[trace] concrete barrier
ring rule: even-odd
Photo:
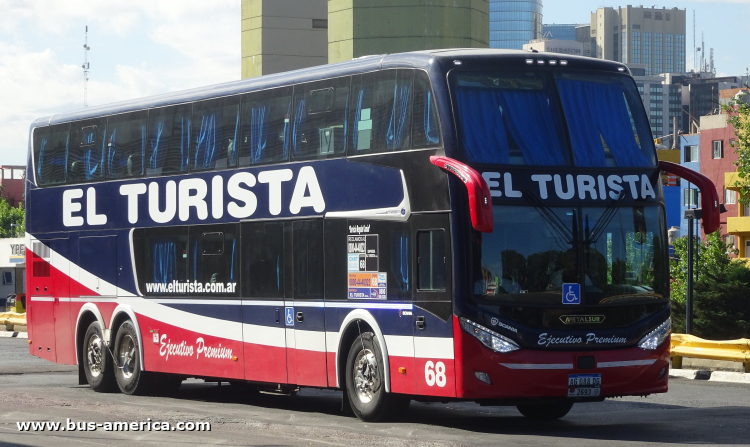
[[[10,328],[7,330],[13,330],[13,326],[17,325],[22,326],[26,326],[26,313],[9,312],[0,313],[0,325],[4,325]]]
[[[727,340],[717,341],[703,339],[691,335],[681,334],[672,334],[671,339],[670,352],[672,359],[672,368],[677,369],[682,369],[682,357],[739,362],[743,364],[746,373],[750,373],[750,339]]]

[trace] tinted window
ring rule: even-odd
[[[133,236],[137,262],[136,266],[141,292],[145,295],[187,295],[187,289],[181,293],[167,288],[174,281],[185,283],[188,279],[188,228],[153,228],[136,230]]]
[[[68,150],[69,134],[69,124],[62,124],[43,128],[38,128],[34,130],[34,166],[37,184],[41,186],[60,184],[65,182],[67,169],[66,160]]]
[[[212,169],[221,169],[237,166],[237,155],[236,144],[239,133],[239,110],[240,96],[234,96],[225,98],[195,103],[193,109],[193,118],[194,124],[192,132],[192,146],[190,154],[190,169],[197,171]]]
[[[121,178],[136,177],[143,174],[143,161],[146,150],[146,133],[147,111],[119,115],[110,117],[107,122],[106,145],[106,172],[107,178]]]
[[[236,296],[238,291],[236,287],[239,282],[239,241],[236,225],[193,226],[190,231],[189,279],[200,283],[202,287],[189,291],[193,295],[205,295]]]
[[[239,160],[240,166],[284,161],[288,159],[289,143],[291,132],[291,111],[292,87],[252,93],[244,96],[242,101],[242,124]]]
[[[323,219],[305,221],[297,221],[293,223],[293,249],[294,299],[323,299],[323,271],[324,266],[323,235]]]
[[[68,156],[68,170],[67,183],[73,183],[104,179],[105,152],[104,147],[104,136],[106,128],[106,119],[101,119],[76,122],[71,124],[71,135]]]
[[[409,225],[404,223],[369,221],[365,222],[349,220],[347,229],[346,246],[349,276],[347,281],[350,286],[348,298],[371,298],[395,300],[411,300],[410,249]],[[377,274],[378,289],[385,287],[385,291],[381,290],[374,290],[370,287],[363,287],[362,280],[373,274]],[[369,226],[369,233],[361,234],[353,234],[348,232],[348,228],[361,227]],[[331,237],[344,239],[343,234],[339,233]]]
[[[300,159],[326,158],[333,156],[340,156],[344,154],[346,141],[349,87],[349,77],[305,84],[295,87],[294,102],[294,119],[292,133],[292,159]]]
[[[264,298],[284,298],[284,247],[283,222],[243,223],[242,234],[243,295],[247,297]]]
[[[407,149],[410,145],[411,133],[411,120],[413,89],[413,70],[386,70],[353,77],[352,93],[352,116],[351,155]]]
[[[431,89],[429,78],[425,72],[417,70],[415,73],[415,86],[413,112],[412,137],[413,148],[418,148],[434,146],[440,144],[440,135],[438,119],[436,108],[435,99]]]
[[[188,169],[190,142],[191,112],[191,104],[149,110],[148,129],[148,137],[145,161],[145,175],[154,175],[184,172]]]
[[[445,290],[446,286],[446,255],[445,234],[444,230],[417,231],[418,269],[418,290],[434,291]]]

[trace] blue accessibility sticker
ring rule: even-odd
[[[581,304],[581,297],[580,284],[576,283],[564,283],[562,290],[562,304]]]
[[[286,307],[285,310],[285,322],[287,326],[294,326],[294,308],[292,307]]]

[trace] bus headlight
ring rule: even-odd
[[[467,332],[475,337],[484,345],[496,352],[503,353],[508,353],[520,349],[520,347],[513,341],[483,326],[464,318],[460,318],[461,327]]]
[[[664,342],[671,332],[671,318],[669,318],[655,329],[642,338],[638,345],[639,348],[647,350],[654,350]]]

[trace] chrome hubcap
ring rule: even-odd
[[[92,377],[97,378],[102,372],[102,340],[98,334],[94,334],[88,341],[86,359],[87,357],[87,365]]]
[[[118,350],[119,358],[123,376],[127,379],[131,378],[135,370],[136,364],[136,347],[135,342],[130,335],[125,335],[122,339]]]
[[[378,373],[378,365],[376,357],[371,350],[366,349],[359,352],[354,363],[354,386],[357,396],[362,403],[370,403],[373,399],[380,386],[380,377]]]

